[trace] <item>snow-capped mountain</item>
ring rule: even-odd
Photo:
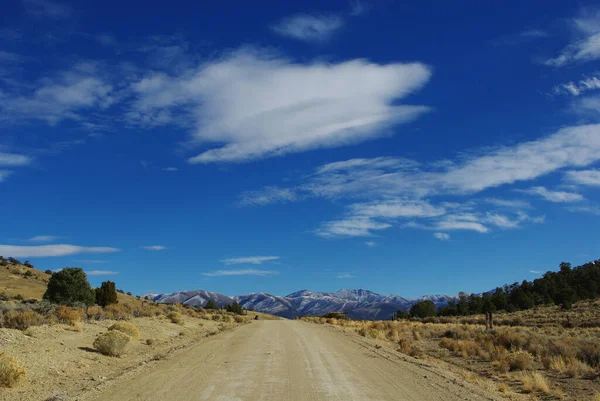
[[[204,306],[209,299],[213,299],[220,307],[235,301],[245,308],[289,318],[307,315],[321,316],[329,312],[345,312],[351,317],[357,319],[389,319],[397,310],[406,310],[418,301],[431,300],[438,307],[445,306],[451,300],[456,300],[454,296],[439,295],[427,296],[411,299],[395,295],[380,295],[367,290],[359,289],[353,290],[341,289],[334,293],[316,292],[308,290],[301,290],[285,296],[276,296],[265,293],[254,293],[230,297],[221,294],[199,290],[172,293],[149,296],[154,301],[164,303],[181,303],[196,306]]]

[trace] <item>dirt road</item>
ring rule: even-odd
[[[354,334],[345,334],[326,327],[299,321],[257,321],[211,338],[190,348],[171,359],[159,362],[150,369],[132,377],[122,379],[93,399],[100,401],[127,401],[134,400],[157,401],[173,400],[184,401],[271,401],[329,401],[446,400],[489,400],[498,398],[466,383],[461,383],[439,368],[427,366],[384,349],[379,349]]]

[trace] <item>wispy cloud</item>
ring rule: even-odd
[[[497,46],[503,45],[508,46],[512,46],[531,42],[535,40],[547,38],[551,36],[548,32],[540,29],[529,29],[515,34],[502,36],[491,43]]]
[[[561,51],[559,55],[545,61],[546,65],[557,67],[564,66],[576,62],[582,62],[594,60],[600,58],[600,11],[597,9],[582,9],[579,16],[570,20],[570,24],[575,34],[571,43]]]
[[[193,128],[192,143],[216,143],[225,145],[207,150],[188,160],[193,163],[241,162],[322,148],[328,148],[357,143],[385,135],[385,128],[412,121],[430,109],[424,106],[402,105],[399,101],[423,87],[431,77],[431,68],[419,63],[383,65],[362,60],[353,60],[340,63],[327,63],[323,62],[299,63],[263,50],[245,48],[177,76],[156,73],[148,75],[132,85],[134,100],[128,117],[131,122],[147,125],[175,124],[174,113],[178,112],[177,122],[184,120]]]
[[[365,241],[365,245],[371,248],[372,248],[378,245],[377,244],[377,243],[373,241],[367,241],[366,243]]]
[[[544,273],[543,271],[535,270],[530,270],[529,272],[533,274],[540,274]]]
[[[580,194],[571,192],[559,191],[553,191],[549,190],[544,187],[540,186],[536,186],[529,189],[519,191],[527,194],[539,196],[550,202],[563,203],[578,202],[584,200],[584,197]]]
[[[229,276],[241,276],[245,275],[258,276],[267,276],[276,275],[280,273],[278,271],[274,271],[251,269],[245,269],[241,270],[219,270],[212,272],[202,273],[202,275],[210,277]]]
[[[27,241],[32,242],[52,242],[62,237],[57,236],[47,235],[38,235],[40,236],[35,236],[28,239]]]
[[[600,206],[596,205],[585,205],[581,206],[570,206],[565,209],[571,212],[582,213],[586,213],[600,216]]]
[[[488,189],[518,182],[527,182],[567,167],[586,166],[600,160],[600,124],[564,128],[549,136],[515,145],[483,150],[451,160],[432,161],[428,165],[405,159],[384,157],[368,159],[352,159],[321,165],[311,174],[305,175],[297,185],[289,187],[269,187],[264,190],[246,192],[241,195],[243,204],[265,205],[272,202],[297,201],[310,198],[351,199],[353,203],[346,205],[342,217],[323,222],[315,232],[322,237],[368,236],[399,223],[403,226],[437,231],[462,230],[486,233],[493,229],[516,229],[527,223],[543,223],[545,216],[531,216],[524,211],[531,208],[530,203],[520,200],[489,198],[460,200],[454,203],[444,202],[433,203],[432,197],[442,195],[462,196],[466,197]],[[524,191],[557,202],[573,202],[585,199],[580,194],[549,190],[543,187],[534,187]]]
[[[357,277],[353,275],[348,273],[341,273],[336,277],[339,279],[349,279]]]
[[[0,245],[0,255],[3,255],[7,257],[55,257],[86,253],[109,253],[118,252],[120,249],[109,247],[86,247],[67,244],[57,244],[53,245],[27,246]]]
[[[258,265],[262,264],[266,262],[270,262],[278,260],[281,257],[277,256],[250,256],[246,257],[240,257],[224,259],[219,261],[227,265],[246,264],[253,264]]]
[[[441,232],[436,232],[433,234],[436,239],[444,241],[450,240],[451,237],[450,234]]]
[[[149,246],[142,246],[143,249],[151,251],[160,251],[168,249],[166,246],[160,245],[153,245]]]
[[[85,259],[84,259],[79,259],[81,260],[76,260],[81,263],[92,264],[104,264],[108,262],[104,260]]]
[[[4,94],[3,100],[0,104],[0,120],[16,121],[25,120],[44,120],[53,126],[64,119],[80,120],[79,111],[92,109],[101,110],[106,109],[116,101],[113,95],[113,86],[107,82],[100,68],[92,63],[78,63],[70,70],[62,72],[51,78],[46,78],[33,85],[28,85]]]
[[[162,169],[164,170],[162,171],[173,172],[177,171],[180,169],[176,167],[167,167]]]
[[[571,81],[565,84],[561,84],[554,87],[554,93],[564,95],[578,96],[588,91],[600,89],[600,80],[596,77],[588,77],[576,82]]]
[[[367,217],[357,217],[352,216],[340,220],[336,220],[323,223],[321,225],[315,232],[318,236],[325,237],[336,237],[349,236],[354,237],[371,236],[373,231],[386,229],[392,227],[391,224],[377,221]]]
[[[568,181],[575,184],[591,186],[600,186],[600,170],[580,170],[578,171],[571,171],[567,172],[565,176]]]
[[[62,19],[70,17],[72,15],[73,11],[68,5],[48,0],[22,0],[27,13],[35,17],[43,18],[44,17],[54,19]]]
[[[27,165],[32,163],[33,159],[29,156],[17,154],[8,153],[4,153],[0,152],[0,166],[12,166],[10,167],[18,166],[22,166]]]
[[[0,182],[4,181],[8,176],[12,174],[12,171],[6,170],[0,170]]]
[[[89,271],[85,271],[85,273],[89,276],[94,276],[113,275],[118,275],[119,273],[120,272],[105,270],[93,270]]]
[[[303,41],[314,42],[325,41],[331,38],[332,35],[343,26],[344,22],[343,17],[336,15],[318,15],[302,14],[286,18],[275,25],[271,27],[273,31],[282,36]]]

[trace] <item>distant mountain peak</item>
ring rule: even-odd
[[[261,292],[252,293],[231,297],[216,293],[199,290],[154,295],[152,299],[158,302],[169,303],[181,303],[190,305],[201,306],[205,305],[208,299],[213,299],[219,306],[223,306],[236,300],[242,307],[289,318],[307,315],[321,316],[329,312],[346,312],[351,318],[362,319],[389,319],[398,309],[407,310],[415,303],[422,300],[432,300],[438,307],[447,305],[448,301],[457,298],[452,296],[438,295],[431,295],[410,299],[395,295],[381,295],[365,289],[340,289],[334,293],[312,291],[307,289],[303,289],[283,297]]]

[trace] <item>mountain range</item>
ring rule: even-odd
[[[350,318],[367,320],[372,319],[390,319],[395,311],[408,309],[415,303],[422,300],[431,300],[438,307],[447,305],[449,300],[455,300],[456,296],[439,295],[425,296],[417,298],[406,298],[396,295],[383,295],[362,289],[341,289],[336,292],[330,293],[305,290],[298,291],[285,296],[276,296],[265,293],[252,293],[230,297],[222,294],[200,290],[195,290],[163,294],[147,294],[148,299],[162,303],[180,303],[195,306],[204,306],[211,298],[219,307],[231,303],[235,300],[244,308],[288,318],[309,315],[320,316],[330,312],[345,312]]]

